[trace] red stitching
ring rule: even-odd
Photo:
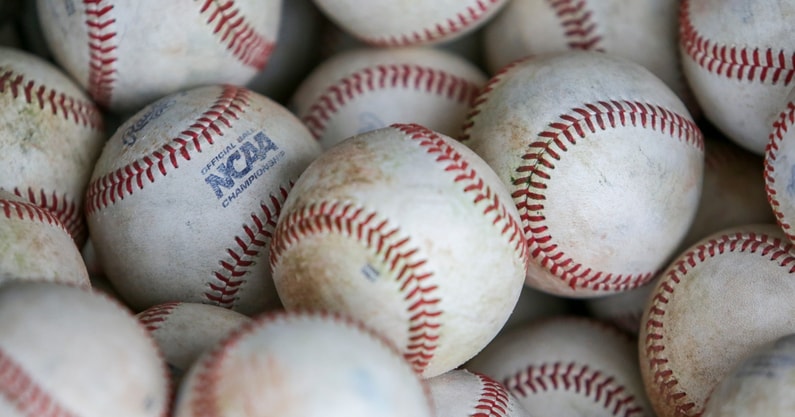
[[[593,12],[587,9],[585,0],[547,0],[547,2],[561,21],[569,48],[574,49],[599,51],[603,52],[605,50],[599,44],[603,38],[599,35],[595,34],[597,26],[592,19]]]
[[[597,369],[593,369],[588,366],[572,362],[566,363],[557,362],[550,364],[530,365],[517,373],[505,379],[504,384],[515,396],[527,397],[541,392],[562,390],[583,395],[602,405],[606,409],[616,416],[620,415],[626,417],[643,414],[644,410],[643,406],[637,402],[635,396],[626,392],[626,387],[617,382],[614,376],[607,375]]]
[[[304,237],[322,233],[343,234],[363,242],[366,247],[374,250],[393,274],[408,305],[409,323],[409,339],[404,356],[419,374],[427,367],[436,350],[441,326],[439,319],[441,312],[438,305],[440,301],[436,296],[437,285],[430,283],[434,273],[423,271],[426,260],[418,257],[418,248],[413,248],[409,237],[401,236],[399,228],[390,226],[387,219],[379,219],[376,212],[368,212],[349,203],[331,202],[323,202],[306,206],[280,219],[272,241],[270,254],[272,270],[275,269],[283,252]]]
[[[778,224],[782,230],[790,240],[795,242],[795,233],[793,233],[792,226],[781,211],[781,204],[778,198],[778,193],[775,188],[775,180],[774,176],[775,168],[775,162],[778,157],[779,147],[789,129],[795,122],[795,102],[791,101],[787,103],[786,110],[780,113],[778,117],[774,122],[772,131],[769,138],[765,153],[764,168],[765,189],[769,203],[776,218]]]
[[[260,204],[261,214],[254,213],[250,215],[251,223],[243,225],[244,236],[235,236],[234,240],[237,247],[232,247],[225,249],[229,257],[220,261],[221,269],[213,273],[215,280],[208,283],[208,288],[204,294],[209,301],[219,306],[231,309],[238,300],[237,294],[246,281],[242,278],[248,273],[248,268],[254,264],[254,260],[271,240],[279,214],[292,184],[285,187],[280,187],[277,195],[271,194],[269,198],[270,205],[264,202]]]
[[[435,23],[429,27],[405,34],[397,35],[365,37],[360,38],[365,42],[374,46],[384,47],[405,46],[414,45],[420,43],[428,43],[436,41],[460,32],[474,25],[490,12],[490,10],[504,3],[504,0],[475,0],[475,4],[467,7],[463,10],[458,12],[444,21]]]
[[[0,347],[0,395],[20,414],[27,417],[78,417],[69,411],[54,398],[50,395],[31,377],[26,370]]]
[[[181,160],[190,161],[192,152],[201,153],[203,144],[213,145],[216,136],[224,136],[223,129],[231,127],[233,121],[239,118],[238,113],[243,113],[248,105],[249,90],[233,86],[224,86],[222,93],[213,105],[169,143],[129,164],[99,178],[89,184],[86,199],[86,211],[89,215],[122,199],[127,195],[131,195],[135,189],[143,189],[146,183],[155,183],[157,173],[164,177],[169,170],[178,168]]]
[[[112,95],[117,71],[115,65],[117,60],[116,53],[117,46],[115,43],[117,34],[112,27],[117,20],[109,14],[115,6],[104,0],[83,0],[86,16],[86,23],[89,41],[88,47],[89,51],[89,64],[88,87],[89,92],[96,102],[104,106],[109,105]]]
[[[182,302],[168,302],[154,306],[140,313],[137,317],[138,321],[143,324],[148,332],[153,332],[159,329],[162,324],[167,320],[168,316],[172,314],[177,308],[183,304]]]
[[[546,219],[543,213],[545,196],[544,191],[555,167],[555,161],[562,159],[562,154],[590,133],[625,126],[640,126],[669,135],[703,150],[703,137],[695,123],[683,116],[658,105],[626,100],[612,100],[586,104],[560,116],[558,121],[551,122],[546,130],[537,135],[538,139],[529,145],[529,152],[522,157],[525,164],[516,168],[517,177],[512,181],[515,189],[512,193],[524,225],[532,257],[553,274],[565,280],[571,288],[582,287],[597,290],[617,289],[622,290],[634,288],[650,279],[655,271],[639,274],[616,274],[593,270],[567,257],[553,240],[545,223]]]
[[[508,392],[502,384],[483,374],[477,373],[473,373],[480,381],[482,388],[478,401],[474,408],[477,411],[469,417],[508,417],[508,409],[510,401]]]
[[[777,263],[791,274],[795,271],[795,256],[793,256],[793,245],[780,238],[772,237],[764,234],[737,232],[716,237],[700,244],[681,256],[661,278],[647,308],[648,316],[645,325],[646,334],[644,341],[649,371],[653,373],[653,383],[657,385],[659,394],[670,404],[674,404],[677,415],[690,416],[700,415],[695,403],[689,399],[688,394],[678,386],[678,380],[673,370],[668,367],[668,359],[665,355],[664,327],[666,307],[674,293],[676,287],[694,267],[708,259],[727,252],[756,253]]]
[[[36,83],[36,81],[27,79],[23,74],[19,74],[10,69],[2,68],[0,78],[0,93],[10,93],[13,98],[24,99],[27,104],[38,105],[40,110],[48,108],[51,113],[73,123],[95,130],[101,130],[103,126],[102,115],[93,103],[73,97],[61,92]]]
[[[246,21],[245,17],[235,5],[233,0],[223,2],[219,0],[206,0],[200,10],[201,14],[209,13],[207,24],[214,26],[213,33],[219,36],[222,42],[226,44],[227,49],[240,61],[245,65],[254,67],[259,70],[264,68],[275,45],[273,41],[268,41],[264,36],[258,33],[250,23]]]
[[[508,236],[509,242],[513,244],[515,250],[525,262],[525,267],[528,267],[528,247],[521,224],[515,221],[499,198],[483,180],[478,174],[449,143],[434,131],[416,124],[394,124],[390,126],[404,133],[424,147],[429,154],[438,154],[436,161],[445,164],[444,171],[457,173],[454,182],[462,184],[464,193],[474,193],[472,202],[476,205],[484,203],[483,215],[487,217],[493,216],[493,224],[501,230],[501,234]]]
[[[368,68],[364,68],[345,77],[328,87],[325,91],[309,108],[306,115],[302,119],[316,139],[321,137],[325,131],[327,123],[332,116],[351,101],[368,91],[374,91],[388,88],[411,89],[443,96],[448,99],[468,104],[472,102],[480,90],[478,85],[464,78],[433,68],[417,65],[403,64],[401,65],[379,65]]]
[[[10,219],[15,218],[42,223],[57,227],[68,233],[61,221],[51,212],[32,202],[23,202],[4,199],[0,199],[0,206],[6,218]]]
[[[21,198],[25,199],[55,216],[58,220],[59,226],[65,229],[75,241],[82,242],[86,234],[86,227],[80,212],[75,201],[68,198],[65,193],[60,197],[54,192],[49,196],[42,190],[36,191],[29,187],[25,192],[15,187],[12,192]]]
[[[785,86],[791,84],[795,75],[795,52],[787,52],[783,49],[776,51],[770,48],[765,49],[755,48],[739,48],[734,46],[719,44],[706,38],[696,30],[690,18],[689,0],[683,0],[680,7],[680,42],[685,52],[689,56],[701,67],[712,73],[729,78],[751,81],[768,82],[775,84],[781,83]]]

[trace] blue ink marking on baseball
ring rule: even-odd
[[[127,146],[132,146],[138,139],[137,134],[146,127],[148,123],[158,118],[170,107],[177,101],[172,99],[170,100],[165,100],[154,103],[150,109],[124,131],[122,135],[122,142]]]

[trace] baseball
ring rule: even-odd
[[[463,36],[484,24],[508,2],[504,0],[377,0],[364,2],[353,0],[313,0],[319,9],[331,20],[358,39],[373,46],[386,47],[421,45],[437,43],[447,41]]]
[[[471,371],[482,373],[502,383],[527,411],[530,416],[599,416],[610,417],[651,416],[651,409],[646,398],[637,363],[637,351],[632,339],[610,326],[582,317],[564,316],[541,320],[502,334],[496,338],[465,367]]]
[[[202,354],[212,348],[233,331],[252,320],[247,316],[218,306],[196,303],[170,302],[153,306],[135,316],[145,327],[157,344],[171,373],[172,385],[176,387],[184,374],[197,359]]]
[[[666,83],[681,99],[689,96],[682,71],[677,41],[678,15],[679,0],[658,0],[636,1],[612,0],[601,1],[541,0],[511,0],[499,14],[486,25],[483,36],[485,61],[492,74],[514,61],[528,56],[577,50],[599,51],[622,57],[644,66]]]
[[[789,334],[755,350],[741,361],[732,371],[723,378],[712,392],[706,404],[702,417],[737,417],[760,416],[783,417],[791,415],[795,407],[795,397],[791,394],[795,388],[795,334]]]
[[[213,350],[204,354],[191,369],[179,391],[174,417],[215,416],[344,417],[429,417],[433,415],[426,386],[394,347],[379,335],[347,317],[327,314],[302,312],[265,315],[246,325],[225,339]]]
[[[713,0],[682,0],[680,16],[680,35],[679,40],[684,73],[705,116],[732,140],[747,149],[758,154],[764,154],[771,123],[780,110],[786,96],[794,86],[795,66],[795,33],[792,29],[791,17],[795,10],[795,1]]]
[[[127,0],[58,1],[38,0],[37,4],[42,30],[56,61],[101,105],[119,113],[133,112],[163,96],[185,89],[215,83],[245,84],[264,68],[276,42],[282,1],[278,0],[174,0],[158,4]]]
[[[8,417],[48,416],[115,417],[165,417],[168,409],[168,381],[164,364],[155,345],[143,327],[129,311],[106,296],[62,284],[33,282],[4,283],[0,289],[0,394],[0,415]]]
[[[88,222],[92,241],[104,273],[122,298],[136,311],[169,301],[197,302],[216,305],[251,315],[279,304],[268,270],[268,255],[271,236],[287,193],[304,168],[321,152],[319,146],[299,120],[286,109],[265,97],[240,87],[226,85],[201,87],[167,96],[142,110],[123,124],[108,141],[95,167],[86,197]]]
[[[451,53],[436,49],[415,47],[391,49],[363,48],[339,53],[317,66],[301,84],[292,97],[290,107],[309,128],[313,135],[326,149],[353,135],[385,127],[393,123],[416,123],[449,136],[458,137],[470,105],[486,81],[486,76],[475,65]]]
[[[765,152],[764,169],[765,192],[770,206],[775,214],[775,220],[791,242],[795,242],[795,231],[792,226],[795,221],[795,184],[792,176],[795,169],[795,144],[791,143],[795,140],[795,88],[789,94],[782,110],[771,125],[768,141]]]
[[[776,225],[747,225],[716,233],[702,240],[677,258],[659,279],[644,312],[639,340],[640,362],[646,391],[658,417],[697,416],[703,412],[708,395],[720,380],[747,355],[762,345],[795,331],[795,307],[792,302],[795,292],[795,281],[791,276],[795,259],[795,250]]]
[[[87,270],[80,252],[68,232],[57,218],[50,212],[4,190],[0,190],[0,236],[3,242],[0,252],[0,283],[11,279],[34,280],[42,280],[74,284],[87,288],[91,287]]]
[[[590,297],[625,291],[646,283],[662,268],[686,233],[696,211],[703,177],[703,144],[701,132],[678,97],[656,77],[638,64],[602,53],[578,51],[517,61],[493,77],[484,88],[468,117],[463,141],[491,166],[509,189],[520,214],[532,258],[526,284],[543,291],[571,297]]]
[[[399,124],[352,137],[325,152],[304,171],[285,202],[270,249],[273,278],[281,300],[287,309],[319,308],[351,315],[382,333],[400,348],[406,358],[423,377],[431,377],[455,368],[481,350],[503,326],[518,300],[526,268],[527,253],[516,208],[510,202],[510,196],[492,170],[475,154],[455,140],[417,125]]]
[[[0,135],[3,139],[0,143],[0,189],[8,190],[53,213],[67,229],[80,246],[85,239],[86,233],[83,215],[83,198],[91,173],[91,168],[98,157],[105,139],[101,113],[81,89],[58,68],[38,57],[19,50],[0,47]]]
[[[470,372],[464,369],[457,369],[426,380],[429,387],[435,410],[435,416],[440,417],[482,416],[509,417],[530,417],[531,415],[519,404],[517,400],[502,384],[483,374]]]

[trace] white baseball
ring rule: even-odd
[[[426,387],[394,347],[377,334],[347,317],[317,313],[302,312],[262,316],[225,339],[213,350],[204,354],[191,369],[179,392],[174,417],[212,416],[347,417],[429,417],[433,415]]]
[[[59,69],[41,58],[16,49],[0,48],[0,118],[3,122],[0,126],[0,167],[0,188],[8,190],[52,212],[70,232],[78,245],[82,245],[86,234],[83,212],[83,198],[93,165],[100,153],[104,140],[102,116],[92,101]]]
[[[706,117],[731,139],[745,148],[758,154],[764,153],[771,123],[779,111],[786,96],[795,85],[795,38],[790,16],[795,12],[795,1],[717,0],[683,0],[681,4],[679,40],[685,75]]]
[[[527,278],[528,285],[554,294],[578,297],[589,297],[624,291],[647,283],[671,256],[686,232],[696,212],[703,174],[703,143],[701,133],[679,98],[655,76],[638,64],[602,53],[579,51],[528,59],[511,64],[490,80],[470,113],[463,141],[492,166],[509,189],[521,216],[532,259]]]
[[[430,44],[451,40],[462,36],[481,26],[506,4],[506,0],[377,0],[364,2],[353,0],[314,0],[315,4],[335,23],[357,38],[373,46],[388,47]]]
[[[515,60],[531,55],[539,55],[570,50],[587,50],[604,52],[625,58],[644,66],[661,79],[681,97],[688,97],[686,82],[682,73],[677,40],[679,0],[649,0],[639,1],[609,0],[605,1],[543,0],[512,0],[484,29],[483,39],[486,64],[492,74]]]
[[[758,416],[781,417],[790,416],[795,408],[795,396],[791,395],[795,387],[795,333],[776,340],[756,350],[743,360],[728,374],[719,383],[712,392],[705,406],[702,417],[741,417]]]
[[[4,283],[0,289],[0,416],[9,417],[52,416],[107,417],[166,417],[168,409],[168,381],[165,366],[154,343],[144,328],[127,309],[103,295],[60,284],[33,282]]]
[[[37,5],[42,29],[55,59],[101,105],[118,112],[133,112],[163,96],[185,89],[203,85],[219,83],[245,84],[264,67],[276,41],[282,0],[174,0],[162,3],[143,3],[133,0],[50,1],[38,0]]]
[[[762,345],[795,331],[795,305],[791,302],[795,294],[795,280],[792,275],[795,262],[795,250],[776,225],[748,225],[716,233],[702,240],[672,263],[658,282],[645,309],[639,339],[640,362],[646,390],[658,417],[700,416],[709,394],[719,381],[744,357]]]
[[[510,202],[510,196],[492,170],[475,154],[455,140],[417,125],[395,125],[350,138],[325,152],[306,169],[287,198],[274,235],[271,251],[273,278],[280,298],[286,308],[320,308],[352,315],[391,339],[425,378],[451,370],[473,356],[493,338],[506,321],[516,303],[526,269],[527,251],[515,207]]]
[[[252,320],[249,317],[222,307],[204,304],[179,302],[170,302],[153,306],[135,316],[143,324],[152,336],[160,349],[171,373],[173,386],[177,386],[182,377],[198,358],[202,354],[214,347],[232,332]]]
[[[527,417],[531,416],[516,399],[502,384],[483,374],[470,372],[464,369],[456,369],[426,380],[434,405],[436,417]]]
[[[677,257],[703,238],[730,227],[761,223],[775,223],[775,218],[765,195],[762,158],[744,149],[725,139],[706,136],[705,141],[705,164],[702,191],[695,217],[687,233],[674,253]],[[613,295],[585,300],[586,307],[596,316],[610,321],[633,334],[637,334],[640,328],[640,320],[656,281],[653,280],[639,288]]]
[[[122,125],[107,143],[96,165],[86,197],[88,222],[92,241],[106,276],[125,301],[136,311],[169,301],[199,302],[217,305],[250,314],[278,305],[267,263],[271,235],[287,192],[303,170],[320,152],[320,148],[303,124],[287,110],[270,99],[240,87],[226,85],[201,87],[167,96],[142,110]]]
[[[485,374],[502,383],[518,400],[531,416],[588,416],[611,417],[642,417],[651,416],[651,408],[646,398],[638,367],[636,346],[633,340],[616,329],[590,319],[570,316],[541,320],[500,335],[467,365],[467,369]]]
[[[775,220],[791,242],[795,242],[795,230],[792,229],[795,222],[795,182],[793,175],[795,168],[795,121],[795,88],[789,94],[778,116],[771,125],[768,141],[765,152],[764,169],[765,192],[770,206],[775,214]]]
[[[393,123],[416,123],[453,137],[458,137],[471,103],[487,80],[481,70],[461,57],[437,49],[416,47],[394,49],[360,48],[336,54],[316,67],[300,85],[292,98],[290,106],[308,127],[324,148],[328,148],[351,136],[387,126]]]
[[[48,211],[6,191],[0,189],[0,237],[2,237],[2,250],[0,250],[0,282],[13,279],[34,280],[42,280],[74,284],[87,288],[91,287],[87,270],[79,250],[69,233],[55,216]]]

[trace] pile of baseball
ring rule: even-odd
[[[723,0],[0,0],[0,417],[718,417],[795,416],[795,5],[795,1]]]

